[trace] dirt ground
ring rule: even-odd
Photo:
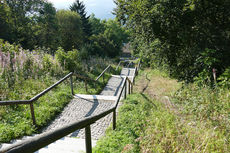
[[[158,71],[154,71],[149,69],[145,69],[145,70],[141,72],[136,81],[136,83],[134,92],[145,94],[149,95],[149,97],[157,100],[165,104],[166,107],[174,110],[175,108],[174,104],[170,100],[172,95],[181,87],[181,84],[179,83],[175,80],[165,76],[161,74],[162,73]]]

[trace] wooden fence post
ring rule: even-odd
[[[70,81],[71,91],[72,95],[74,95],[73,84],[72,74],[70,77]]]
[[[87,83],[85,78],[85,86],[86,92],[88,92]]]
[[[116,108],[113,112],[113,130],[117,129],[116,128]]]
[[[125,80],[125,84],[124,95],[124,99],[126,99],[127,88],[126,90],[127,86],[127,77]]]
[[[131,94],[131,81],[129,81],[129,94]]]
[[[33,103],[30,103],[31,114],[33,123],[33,125],[37,126],[36,125],[36,121],[34,111]]]
[[[86,153],[92,153],[92,149],[91,138],[91,132],[90,125],[89,125],[85,127],[85,139]]]
[[[131,84],[131,93],[133,93],[133,84]]]

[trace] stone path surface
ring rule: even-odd
[[[134,76],[135,68],[123,68],[121,72],[121,75],[128,76]]]
[[[124,76],[129,76],[132,78],[134,74],[135,69],[131,68],[123,68],[120,76],[112,76],[103,90],[98,96],[94,95],[75,95],[71,101],[64,109],[61,114],[58,115],[55,120],[50,123],[50,125],[43,129],[41,133],[51,131],[69,124],[78,121],[82,120],[87,117],[93,116],[109,109],[114,106],[116,97],[121,89],[121,86],[124,80]],[[66,145],[64,139],[70,142],[72,141],[74,145],[73,146],[78,146],[84,143],[85,134],[84,133],[84,129],[80,129],[67,136],[48,146],[39,150],[35,153],[52,152],[58,153],[55,151],[50,151],[57,146],[53,145],[56,143]],[[112,112],[110,114],[91,125],[91,133],[93,144],[95,145],[98,139],[105,134],[105,131],[110,124],[112,120]],[[78,140],[70,140],[74,138],[67,138],[70,137],[74,137],[81,138]],[[81,147],[79,147],[78,151],[76,150],[73,152],[82,152]],[[91,97],[89,98],[81,98],[83,97]],[[25,136],[22,140],[27,138]],[[71,149],[72,145],[68,147]],[[120,107],[121,103],[117,106]],[[5,144],[6,146],[11,144]],[[66,152],[72,152],[71,150]],[[98,99],[95,97],[100,97]],[[20,139],[16,141],[21,141]],[[2,145],[0,145],[1,150]],[[51,150],[48,149],[51,148]]]
[[[44,132],[51,131],[69,124],[78,121],[82,120],[86,117],[96,115],[112,107],[114,103],[114,101],[97,100],[98,99],[91,100],[76,98],[74,98],[64,109],[62,113],[47,127],[42,131]],[[100,135],[101,137],[103,130],[102,132],[103,127],[108,126],[109,123],[105,122],[106,120],[110,120],[111,116],[108,115],[92,125],[91,126],[91,131],[92,139],[98,139]],[[84,138],[84,132],[80,132],[85,130],[79,130],[70,135],[70,136]]]
[[[117,96],[118,92],[119,93],[121,85],[122,85],[123,79],[122,77],[111,77],[108,82],[106,86],[105,86],[103,90],[100,94],[100,95],[113,96]]]
[[[47,127],[42,131],[44,132],[51,131],[74,122],[82,120],[86,117],[93,116],[102,112],[109,109],[114,106],[115,102],[114,100],[112,101],[109,100],[87,99],[78,98],[76,95],[75,98],[66,106],[61,114]],[[102,136],[104,135],[105,131],[111,122],[112,120],[112,114],[110,114],[105,117],[99,120],[93,124],[91,126],[91,135],[93,140],[97,140],[98,139]],[[117,96],[117,95],[121,89],[121,86],[124,80],[123,76],[118,76],[114,77],[114,76],[109,79],[109,80],[107,84],[103,90],[100,94],[100,95],[109,96]],[[85,138],[84,128],[80,130],[78,130],[68,136],[72,137]],[[129,69],[123,69],[121,75],[132,75],[134,71]]]

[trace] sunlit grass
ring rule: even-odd
[[[207,87],[203,88],[199,88],[193,85],[189,86],[183,86],[175,80],[170,79],[167,74],[157,70],[145,70],[140,72],[140,74],[137,78],[136,86],[134,88],[136,93],[128,96],[119,110],[117,122],[117,129],[113,131],[111,126],[107,131],[106,136],[99,140],[96,146],[93,151],[99,153],[104,152],[153,152],[151,153],[160,152],[227,152],[230,150],[229,123],[229,90],[225,89],[214,90]],[[167,97],[170,104],[173,104],[169,106],[164,101],[164,97]],[[207,115],[209,112],[209,118]]]

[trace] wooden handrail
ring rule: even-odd
[[[99,81],[98,80],[102,75],[103,77],[103,81],[104,79],[104,73],[112,66],[110,65],[108,66],[107,66],[103,72],[97,77],[95,81]]]
[[[131,80],[126,76],[124,78],[123,76],[123,81],[121,87],[122,87],[118,94],[118,96],[113,107],[108,110],[101,113],[97,115],[91,117],[87,117],[87,118],[81,121],[75,122],[66,126],[53,131],[42,134],[14,144],[5,148],[0,150],[1,153],[31,153],[36,151],[48,145],[65,136],[79,129],[83,128],[87,131],[89,135],[86,134],[86,147],[87,153],[91,152],[92,151],[90,131],[90,125],[94,123],[98,120],[113,112],[113,129],[117,128],[116,127],[116,110],[124,90],[125,94],[124,98],[126,97],[127,85],[127,81],[129,84],[129,92],[130,90],[130,84],[132,89],[133,84]],[[134,75],[133,77],[135,78],[137,67],[135,67]],[[109,67],[109,65],[103,72],[104,75],[104,73]]]
[[[117,71],[122,61],[119,61],[119,62],[115,70]]]
[[[72,72],[70,73],[60,80],[48,88],[43,91],[32,98],[31,101],[33,101],[37,100],[42,96],[58,85],[70,77],[71,77],[73,73]]]
[[[6,105],[21,104],[28,104],[32,103],[37,100],[42,96],[55,87],[61,83],[68,78],[72,76],[73,73],[72,72],[70,73],[60,80],[48,88],[44,90],[29,100],[18,100],[4,101],[0,101],[0,105]]]
[[[0,105],[7,105],[20,104],[30,104],[31,102],[31,100],[14,100],[10,101],[0,101]]]
[[[44,95],[51,90],[67,79],[70,78],[70,82],[71,90],[72,94],[74,94],[73,90],[73,86],[72,77],[73,73],[72,72],[70,73],[54,84],[48,88],[44,90],[29,100],[21,100],[5,101],[0,101],[0,106],[3,105],[8,105],[23,104],[28,104],[30,105],[31,113],[32,120],[34,125],[36,126],[36,121],[34,111],[33,103],[39,99],[40,97]]]
[[[108,110],[105,111],[97,115],[91,117],[87,117],[86,119],[79,121],[73,123],[53,131],[44,133],[45,134],[38,135],[23,141],[21,141],[5,148],[0,150],[1,153],[31,153],[36,151],[46,146],[75,131],[79,129],[85,128],[85,127],[89,128],[89,124],[90,125],[94,123],[98,120],[113,112],[114,113],[115,112],[119,102],[121,98],[122,93],[126,87],[126,83],[127,77],[125,77],[123,82],[122,84],[122,88],[119,93],[119,95],[117,98],[114,106]],[[115,126],[116,121],[116,117],[114,118],[113,119],[113,123]],[[87,139],[86,142],[87,144]]]

